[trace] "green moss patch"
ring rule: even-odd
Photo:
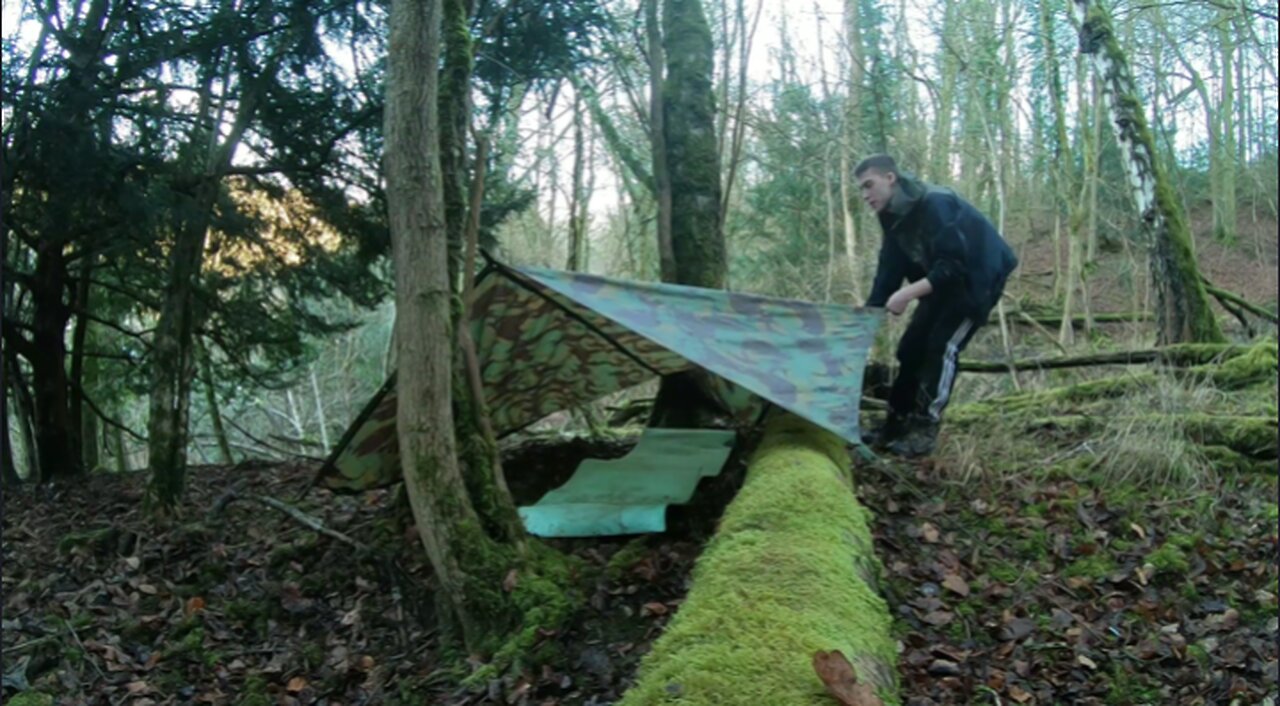
[[[896,703],[892,666],[896,652],[886,605],[854,566],[879,566],[873,556],[866,513],[849,490],[850,480],[840,460],[844,447],[828,434],[790,417],[773,421],[749,466],[745,485],[723,516],[718,532],[697,564],[689,597],[641,667],[641,678],[621,703],[627,706],[676,702],[683,704],[761,703],[830,705],[831,701],[812,666],[812,655],[819,650],[839,650],[851,658],[862,680],[887,682],[886,703]]]

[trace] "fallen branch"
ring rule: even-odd
[[[1088,317],[1084,315],[1072,315],[1071,320],[1072,328],[1083,328],[1088,321],[1095,324],[1144,322],[1153,320],[1152,314],[1145,312],[1106,312],[1102,313],[1096,313]],[[1045,314],[1037,315],[1032,312],[1021,311],[1017,313],[1026,315],[1014,321],[1026,325],[1037,325],[1049,327],[1061,326],[1063,318],[1060,314]]]
[[[1202,276],[1202,281],[1207,292],[1214,296],[1227,310],[1232,311],[1227,302],[1238,307],[1274,324],[1280,324],[1280,318],[1274,313],[1270,312],[1265,309],[1246,300],[1242,297],[1214,285]]]
[[[372,564],[399,604],[401,596],[409,596],[408,609],[423,628],[431,628],[434,617],[434,601],[421,584],[416,581],[393,560],[384,556],[373,547],[325,525],[323,521],[289,504],[269,496],[257,495],[241,495],[233,489],[223,494],[215,503],[209,513],[211,517],[219,517],[233,501],[244,500],[254,502],[279,511],[310,530],[341,542],[356,549],[355,559]]]
[[[1177,344],[1160,348],[1146,350],[1088,354],[1084,355],[1020,360],[1011,363],[1020,370],[1036,370],[1059,369],[1107,365],[1130,365],[1157,362],[1178,367],[1206,364],[1241,355],[1249,351],[1252,346],[1224,344]],[[959,369],[963,371],[986,373],[1006,373],[1009,362],[961,360]]]

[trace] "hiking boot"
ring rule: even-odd
[[[908,430],[906,417],[890,414],[883,423],[873,429],[867,430],[862,433],[863,443],[868,446],[882,447],[902,437]]]
[[[939,424],[928,418],[913,417],[909,422],[907,431],[887,446],[887,450],[895,455],[906,458],[914,458],[928,456],[934,451],[939,428]]]

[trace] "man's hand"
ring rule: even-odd
[[[910,303],[914,298],[906,287],[895,292],[887,301],[885,307],[890,313],[896,316],[902,314]]]
[[[925,278],[903,287],[890,296],[886,303],[885,307],[893,316],[901,315],[911,301],[931,294],[933,290],[931,282]]]

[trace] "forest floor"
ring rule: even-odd
[[[142,476],[94,476],[75,487],[6,493],[3,510],[3,690],[8,702],[65,704],[202,704],[608,704],[631,684],[639,660],[681,603],[695,559],[743,465],[739,458],[710,491],[712,510],[673,519],[669,532],[635,539],[555,541],[554,545],[583,559],[580,579],[588,600],[570,626],[545,638],[559,647],[557,660],[470,691],[462,690],[431,624],[414,618],[408,595],[372,563],[354,560],[350,548],[248,498],[258,494],[291,500],[305,487],[315,468],[298,464],[195,468],[191,474],[185,516],[162,527],[142,512]],[[885,567],[884,591],[903,650],[899,660],[904,704],[1275,704],[1277,677],[1277,488],[1275,475],[1231,473],[1179,488],[1095,475],[962,476],[939,461],[858,471],[858,497],[875,515],[876,550]],[[331,528],[375,546],[402,566],[413,583],[431,584],[415,534],[396,520],[393,492],[341,497],[314,490],[298,505]],[[527,497],[555,484],[586,454],[610,456],[625,452],[626,442],[589,443],[581,440],[538,441],[507,457],[514,493]],[[230,490],[242,498],[213,513]]]

